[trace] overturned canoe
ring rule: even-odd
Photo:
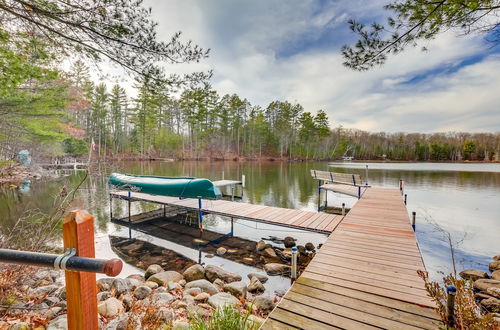
[[[120,189],[135,191],[151,194],[177,197],[190,198],[220,199],[221,192],[210,180],[190,177],[173,177],[151,176],[147,176],[127,174],[113,173],[109,175],[109,184]]]

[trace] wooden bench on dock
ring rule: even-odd
[[[354,174],[331,172],[327,171],[311,170],[311,175],[313,178],[318,180],[318,188],[319,192],[322,190],[326,190],[335,192],[351,196],[360,198],[366,189],[370,187],[367,182],[362,180],[361,176],[358,174]]]

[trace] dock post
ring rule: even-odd
[[[202,236],[203,232],[203,221],[202,204],[202,199],[200,198],[198,198],[198,217],[200,232],[200,237]]]
[[[455,319],[454,315],[455,303],[456,288],[454,286],[450,285],[451,286],[448,286],[446,290],[448,295],[447,298],[447,326],[454,328],[454,323]]]
[[[65,281],[67,293],[67,324],[69,329],[75,329],[79,330],[88,329],[98,329],[98,319],[96,277],[95,273],[85,272],[65,271]],[[63,241],[65,249],[73,249],[79,257],[95,258],[94,225],[93,216],[82,210],[77,210],[69,213],[66,217],[63,224]]]
[[[234,201],[234,194],[235,196],[234,192],[235,188],[234,190],[234,185],[231,185],[231,200]]]
[[[325,201],[324,208],[325,212],[327,208],[327,202],[328,192],[329,191],[325,190]]]
[[[365,185],[368,185],[368,165],[366,165],[365,172],[365,177],[366,175],[365,181]]]
[[[132,239],[131,221],[131,191],[128,191],[128,213],[129,231],[129,239]]]
[[[234,236],[234,219],[235,218],[231,217],[231,227],[230,236]]]
[[[403,194],[404,186],[404,182],[401,178],[399,181],[399,187],[401,194],[402,196]]]
[[[404,194],[404,203],[406,206],[407,202],[407,194]]]
[[[358,186],[358,199],[362,198],[361,197],[361,186]]]
[[[110,195],[110,220],[113,220],[113,209],[112,202],[113,198],[111,194]]]
[[[291,283],[293,284],[295,281],[297,277],[297,247],[292,247],[291,249],[292,253],[291,268]]]
[[[166,215],[166,206],[164,203],[163,208],[163,216],[165,219]]]
[[[245,183],[246,177],[243,173],[242,175],[242,179],[241,177],[242,184],[242,188],[245,188]]]
[[[412,213],[412,227],[415,232],[416,224],[416,213],[414,210]]]
[[[224,180],[224,170],[222,170],[222,180]]]
[[[318,213],[320,210],[321,194],[321,180],[318,180]]]
[[[345,216],[345,203],[342,203],[342,216]]]

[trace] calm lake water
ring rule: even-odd
[[[408,196],[408,212],[417,211],[417,236],[427,269],[434,279],[439,279],[441,273],[448,273],[452,270],[449,243],[437,226],[451,233],[456,246],[457,268],[462,269],[471,267],[485,269],[490,258],[500,252],[500,164],[387,163],[369,163],[369,181],[371,185],[397,187],[400,178],[406,181],[405,192]],[[109,221],[109,193],[106,175],[113,171],[129,173],[172,176],[185,175],[218,180],[222,178],[239,180],[243,174],[247,177],[242,200],[251,203],[307,210],[317,210],[317,182],[311,178],[309,173],[310,169],[327,170],[365,175],[365,163],[351,163],[303,162],[295,163],[267,162],[128,162],[109,165],[103,175],[91,175],[83,185],[73,206],[88,209],[96,218],[96,248],[98,257],[116,257],[109,244],[108,235],[127,236],[129,230]],[[25,192],[6,187],[0,188],[0,214],[2,226],[10,226],[25,210],[35,208],[45,210],[49,209],[53,199],[65,184],[69,188],[78,183],[84,172],[67,171],[63,176],[36,182]],[[317,245],[327,239],[324,235],[240,220],[235,222],[235,235],[244,238],[256,241],[270,235],[279,237],[294,236],[300,245],[310,241]],[[133,236],[173,250],[195,260],[198,260],[198,251],[135,231]],[[217,257],[207,258],[203,255],[203,262],[226,267],[243,275],[257,271],[253,268]],[[206,222],[207,229],[223,233],[230,232],[230,222],[226,219],[209,215]],[[329,193],[328,198],[329,206],[340,206],[343,201],[349,207],[355,203],[355,198]],[[286,289],[288,281],[279,277],[273,277],[267,286],[277,289]],[[113,204],[115,216],[126,212],[126,203],[115,200]],[[145,203],[134,203],[133,212],[137,213],[151,208]],[[122,275],[138,272],[133,266],[126,265]]]

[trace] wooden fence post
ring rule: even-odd
[[[96,276],[95,273],[66,271],[65,274],[67,305],[68,325],[68,329],[87,329],[91,330],[98,329],[97,298]],[[95,256],[93,216],[82,210],[70,211],[63,222],[63,234],[64,248],[76,248],[76,256],[94,258]]]

